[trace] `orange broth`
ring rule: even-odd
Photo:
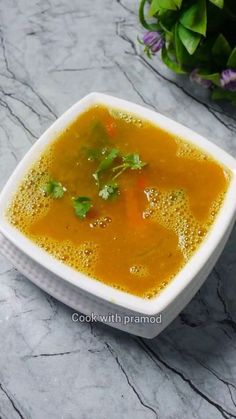
[[[11,222],[30,239],[69,266],[111,286],[137,296],[152,298],[176,275],[202,243],[216,217],[221,205],[230,180],[230,173],[216,161],[195,146],[164,131],[157,126],[127,113],[97,105],[83,113],[48,146],[22,182],[9,208],[8,215]],[[119,188],[117,196],[106,200],[99,196],[99,188],[93,176],[103,156],[96,157],[96,152],[106,153],[112,148],[119,150],[119,155],[114,161],[112,166],[101,174],[100,182],[104,185],[116,172],[112,170],[113,166],[122,164],[122,156],[132,153],[137,153],[146,166],[136,170],[128,168],[116,179]],[[80,219],[75,212],[72,198],[81,196],[89,197],[93,205],[84,219]],[[51,179],[61,183],[64,188],[63,198],[57,199],[45,195],[42,186]],[[91,150],[95,151],[91,158]]]

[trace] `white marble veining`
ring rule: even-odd
[[[236,418],[236,228],[222,256],[204,286],[178,318],[156,339],[149,341],[129,336],[100,324],[72,323],[71,318],[72,310],[59,303],[38,289],[14,269],[10,263],[0,256],[0,419],[121,419],[126,418],[201,419]],[[0,188],[2,187],[18,162],[38,137],[66,108],[91,91],[105,92],[146,105],[182,122],[221,146],[236,156],[236,112],[229,106],[222,107],[209,101],[204,90],[200,91],[186,80],[170,73],[157,58],[149,62],[142,54],[136,38],[139,29],[137,19],[137,0],[0,0]]]

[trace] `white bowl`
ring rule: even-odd
[[[88,315],[94,314],[99,320],[118,328],[150,339],[160,333],[179,313],[192,298],[206,279],[223,249],[233,226],[236,216],[236,160],[224,151],[193,131],[174,121],[162,115],[140,106],[117,98],[98,93],[91,93],[73,106],[58,119],[39,139],[33,146],[20,163],[8,181],[0,195],[0,232],[17,248],[27,256],[28,263],[32,262],[39,272],[41,267],[41,282],[34,280],[34,275],[28,275],[32,281],[45,290],[52,294],[54,293],[43,284],[43,276],[53,277],[55,285],[62,286],[77,297],[72,301],[67,303],[77,310]],[[55,140],[56,136],[69,124],[89,107],[96,104],[102,104],[133,113],[152,122],[165,130],[198,146],[232,171],[232,178],[222,207],[208,235],[197,251],[184,267],[160,294],[151,300],[146,300],[115,289],[89,277],[71,268],[46,252],[35,244],[9,223],[6,217],[6,209],[10,202],[22,179],[34,162],[44,150],[46,145]],[[102,314],[108,316],[102,318]]]

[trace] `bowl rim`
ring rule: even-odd
[[[19,163],[0,194],[0,232],[16,246],[32,259],[70,284],[96,297],[137,313],[150,316],[162,313],[194,280],[215,251],[235,217],[236,213],[236,160],[222,149],[187,127],[161,114],[147,108],[122,99],[100,93],[92,92],[77,102],[58,118],[40,137],[34,144]],[[12,198],[24,176],[48,144],[54,141],[58,134],[75,119],[87,109],[97,104],[104,105],[116,109],[134,114],[139,117],[150,121],[164,130],[197,146],[210,155],[232,172],[232,177],[221,209],[206,238],[195,253],[180,271],[158,295],[150,300],[132,295],[114,288],[73,269],[45,251],[25,236],[15,227],[11,225],[7,219],[5,212]]]

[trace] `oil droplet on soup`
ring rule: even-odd
[[[217,216],[229,184],[231,175],[228,171],[204,152],[188,143],[135,116],[99,105],[89,109],[63,131],[43,153],[24,178],[8,210],[7,215],[13,225],[38,245],[67,265],[109,285],[129,293],[146,298],[152,298],[164,288],[180,270],[202,243]],[[104,183],[101,193],[98,185],[101,169],[101,159],[107,159],[101,177]],[[50,186],[57,195],[53,197],[46,193],[44,187],[51,180],[55,181]],[[135,166],[127,168],[124,157],[131,155]],[[81,213],[81,205],[75,210],[75,205],[87,204],[86,211]],[[90,197],[85,201],[72,201],[77,197]],[[121,173],[113,166],[118,158],[116,165],[121,166]],[[111,181],[118,173],[119,177]]]

